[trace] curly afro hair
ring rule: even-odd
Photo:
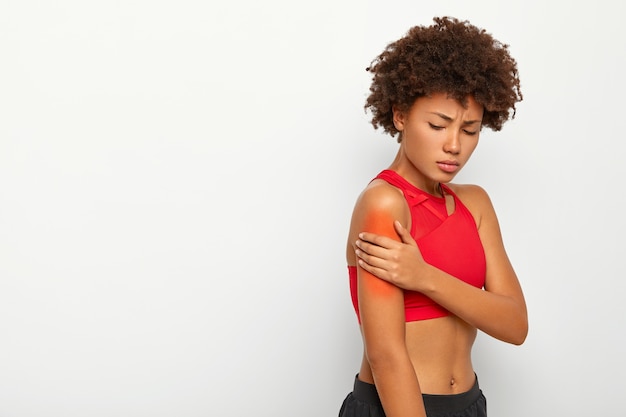
[[[496,131],[500,130],[504,122],[515,116],[515,103],[522,100],[516,61],[509,55],[508,46],[499,42],[483,29],[479,29],[468,22],[449,17],[433,18],[435,23],[431,26],[418,26],[411,28],[404,37],[388,45],[366,70],[374,75],[365,107],[371,111],[373,128],[382,127],[384,131],[394,136],[399,133],[393,123],[393,107],[406,112],[417,98],[435,93],[444,93],[464,104],[469,95],[484,107],[482,124]]]

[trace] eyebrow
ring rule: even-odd
[[[432,112],[430,113],[440,117],[446,121],[450,122],[454,120],[449,116],[446,115],[442,113],[436,112]],[[461,122],[464,125],[470,125],[476,123],[481,122],[481,120],[469,120]]]

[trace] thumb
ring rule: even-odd
[[[404,227],[402,225],[398,220],[394,220],[394,227],[399,236],[402,240],[403,243],[415,246],[417,246],[416,242],[410,234],[408,230]]]

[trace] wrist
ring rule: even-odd
[[[417,288],[414,290],[428,296],[436,291],[436,273],[438,269],[427,263],[425,263],[424,268],[420,272],[419,279],[416,280]]]

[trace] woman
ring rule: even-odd
[[[522,99],[516,64],[506,47],[480,28],[453,18],[435,18],[433,26],[412,28],[405,37],[389,45],[368,69],[374,76],[366,106],[372,113],[372,124],[399,138],[399,149],[394,161],[370,183],[358,198],[353,212],[347,248],[347,257],[352,297],[364,341],[364,356],[352,391],[346,398],[340,410],[340,417],[383,416],[486,416],[486,402],[471,364],[471,350],[478,329],[507,343],[522,344],[528,329],[526,306],[520,285],[505,251],[496,215],[486,192],[478,186],[449,184],[466,163],[477,145],[481,127],[486,126],[497,132],[514,115],[516,103]]]

